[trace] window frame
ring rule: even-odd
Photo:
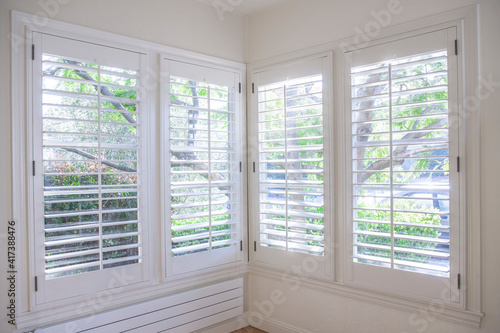
[[[346,80],[347,70],[344,52],[355,52],[361,48],[415,36],[440,29],[455,28],[457,32],[458,68],[457,74],[458,84],[458,126],[464,135],[460,135],[459,141],[460,171],[459,176],[462,189],[459,194],[460,212],[462,227],[459,238],[460,248],[461,289],[458,303],[444,301],[440,297],[419,299],[395,292],[380,291],[366,288],[346,281],[345,267],[350,259],[345,253],[346,244],[342,244],[344,273],[341,278],[345,285],[357,289],[373,292],[373,298],[390,302],[406,300],[404,304],[416,309],[424,307],[429,309],[429,302],[438,302],[444,310],[434,314],[452,320],[461,316],[468,322],[480,323],[483,314],[481,310],[481,255],[480,242],[481,226],[480,195],[481,191],[480,160],[480,117],[479,106],[481,98],[479,92],[478,45],[477,15],[479,6],[470,6],[398,26],[381,29],[380,37],[361,44],[353,43],[352,38],[340,42],[342,61],[337,64],[342,67],[342,96],[346,96],[351,84]],[[338,200],[344,209],[339,217],[344,223],[337,224],[345,240],[351,229],[345,222],[350,219],[351,210],[346,210],[349,199]],[[341,150],[345,150],[350,139],[343,133]],[[345,112],[341,112],[342,127],[346,125]],[[351,186],[344,179],[341,185],[343,190]],[[347,101],[343,97],[341,107],[345,111]],[[439,24],[435,22],[447,22]]]
[[[139,278],[134,282],[140,284],[148,281],[150,276],[149,235],[149,227],[151,223],[149,219],[150,208],[149,191],[150,178],[149,167],[150,153],[148,148],[149,136],[145,130],[150,123],[150,115],[148,103],[149,99],[149,93],[147,89],[143,89],[140,85],[143,81],[142,73],[146,72],[146,65],[149,60],[147,54],[135,52],[130,52],[132,57],[137,58],[139,73],[138,105],[140,109],[138,114],[140,130],[139,131],[138,160],[140,167],[138,171],[139,181],[137,187],[139,206],[137,210],[141,215],[140,227],[143,231],[141,236],[143,240],[138,242],[138,248],[144,255],[140,264],[142,269],[132,268],[127,265],[117,270],[128,273],[134,272]],[[118,273],[116,269],[103,269],[84,276],[80,274],[58,278],[65,281],[62,286],[57,287],[58,281],[48,281],[43,277],[44,271],[43,264],[38,261],[44,260],[40,252],[35,250],[35,262],[37,281],[39,291],[35,293],[37,305],[73,297],[67,295],[72,293],[79,294],[84,294],[86,289],[89,292],[108,289],[108,285],[102,289],[95,286],[91,286],[88,280],[91,276],[96,275],[92,279],[98,280],[105,279],[109,281]],[[42,157],[43,115],[34,113],[42,110],[43,104],[41,96],[33,96],[28,118],[32,120],[29,125],[33,128],[28,133],[32,147],[32,158],[36,165],[33,185],[31,189],[36,209],[29,207],[30,215],[36,221],[43,220],[43,208],[41,208],[44,194],[39,192],[43,187]],[[55,43],[58,50],[65,43],[75,43],[81,47],[87,46],[94,49],[92,56],[97,55],[107,58],[110,51],[124,56],[123,52],[129,52],[103,45],[71,40],[52,35],[35,32],[33,42],[35,46],[34,59],[30,64],[34,73],[38,73],[39,77],[33,77],[33,95],[36,90],[43,91],[42,57],[43,39],[51,40],[50,45]],[[67,290],[66,284],[81,284],[82,290]],[[35,246],[43,246],[44,238],[34,236]],[[43,233],[43,228],[35,223],[34,235]],[[54,291],[44,287],[48,284],[55,285]],[[56,298],[54,294],[61,294],[65,296]],[[55,300],[46,300],[54,296]],[[99,188],[103,187],[99,183]],[[64,45],[64,49],[68,48]]]
[[[314,61],[322,61],[323,87],[323,117],[324,129],[334,129],[333,104],[333,93],[332,73],[333,53],[329,50],[274,63],[252,67],[249,76],[250,81],[248,86],[252,88],[247,91],[248,98],[251,102],[248,119],[249,143],[248,167],[249,181],[249,208],[250,233],[249,262],[258,267],[282,270],[287,268],[300,267],[294,270],[301,276],[313,276],[321,280],[332,281],[334,274],[335,260],[334,243],[334,217],[336,213],[334,208],[335,184],[334,174],[335,162],[333,141],[336,134],[329,130],[323,130],[324,196],[324,256],[319,256],[281,250],[276,250],[265,248],[266,252],[274,252],[273,258],[266,260],[261,259],[264,255],[259,254],[260,229],[259,178],[259,156],[258,101],[258,82],[257,78],[259,74],[274,71],[279,77],[287,77],[291,74],[294,79],[302,77],[303,63],[307,66]],[[309,75],[307,68],[305,72]]]
[[[354,148],[352,141],[351,81],[350,77],[351,69],[351,55],[356,58],[356,53],[364,51],[365,47],[359,48],[354,52],[344,52],[344,81],[345,101],[343,110],[345,122],[345,164],[344,193],[346,193],[345,220],[345,261],[344,270],[346,283],[352,285],[419,299],[428,300],[439,298],[450,306],[463,307],[463,293],[458,287],[458,274],[464,279],[459,282],[465,284],[464,263],[461,251],[466,245],[460,237],[465,227],[465,221],[462,208],[465,204],[460,197],[463,192],[464,170],[457,171],[457,156],[465,158],[464,144],[465,140],[465,130],[461,121],[463,108],[459,107],[461,78],[458,74],[461,70],[461,54],[457,55],[451,52],[455,42],[449,38],[458,38],[457,27],[440,28],[436,27],[425,32],[419,31],[412,35],[401,38],[396,37],[382,41],[375,41],[366,47],[369,59],[373,57],[369,50],[373,47],[378,49],[387,47],[389,54],[392,45],[399,47],[398,43],[406,44],[411,41],[415,42],[420,38],[427,39],[444,33],[447,37],[446,42],[448,65],[447,74],[449,79],[447,86],[449,97],[447,101],[450,109],[449,118],[449,152],[450,186],[456,186],[460,189],[458,194],[451,192],[449,200],[458,206],[458,210],[449,213],[459,217],[453,221],[451,228],[452,236],[450,240],[450,275],[446,286],[442,286],[446,278],[390,268],[382,268],[364,264],[354,263],[351,258],[353,249],[352,243],[353,235],[352,230],[353,226],[352,217],[354,207],[352,205],[352,183],[348,179],[352,180],[352,152]],[[417,287],[395,287],[403,280],[413,284]],[[445,287],[450,289],[446,292],[450,299],[444,296]],[[391,284],[391,278],[397,281]],[[451,128],[454,123],[457,128]],[[458,254],[458,259],[452,258]],[[416,52],[423,53],[428,51]]]
[[[91,316],[95,313],[146,300],[202,285],[245,274],[248,269],[243,260],[221,267],[212,267],[199,272],[194,272],[173,277],[165,282],[162,266],[164,262],[165,253],[162,243],[160,217],[160,190],[159,146],[160,88],[162,74],[160,70],[159,60],[162,55],[209,66],[218,66],[228,68],[239,74],[244,92],[246,68],[245,64],[106,32],[49,19],[42,19],[33,15],[12,10],[12,50],[12,139],[13,219],[16,224],[16,237],[26,246],[17,246],[16,252],[18,271],[17,282],[20,287],[16,295],[16,320],[17,328],[27,330],[78,317]],[[36,304],[34,276],[36,276],[33,256],[34,244],[33,220],[29,210],[33,203],[31,192],[33,188],[31,145],[28,135],[32,128],[29,113],[32,107],[31,94],[32,68],[33,64],[31,52],[34,32],[47,34],[144,54],[147,58],[144,65],[143,85],[149,93],[142,107],[148,110],[148,122],[142,125],[149,130],[145,133],[143,145],[147,147],[148,162],[147,182],[149,202],[143,208],[148,211],[150,223],[148,234],[150,241],[148,245],[149,261],[148,280],[125,287],[123,285],[129,277],[124,273],[109,280],[109,288],[99,292],[41,304]],[[241,105],[245,105],[245,97],[242,93]],[[242,223],[241,229],[246,230],[246,224]],[[242,187],[246,189],[244,177]],[[246,196],[241,199],[246,203]]]
[[[244,109],[245,102],[244,85],[244,73],[236,68],[227,66],[227,64],[213,64],[195,59],[189,60],[185,57],[162,53],[160,57],[160,71],[161,75],[160,102],[161,107],[160,114],[160,148],[161,152],[160,161],[162,171],[160,176],[161,182],[162,203],[161,208],[161,221],[169,221],[170,213],[170,176],[167,171],[170,167],[170,133],[169,128],[170,120],[170,62],[183,63],[188,66],[200,66],[207,69],[207,74],[221,72],[238,77],[241,84],[241,93],[237,86],[234,95],[237,100],[235,104],[237,109],[235,113],[240,122],[237,126],[240,132],[236,140],[236,146],[240,153],[237,154],[241,162],[240,185],[238,190],[241,222],[238,228],[238,235],[240,239],[242,251],[238,252],[238,260],[230,262],[220,263],[213,267],[205,267],[197,268],[198,272],[233,268],[237,265],[241,265],[247,256],[247,217],[245,213],[247,208],[246,180],[247,176],[245,155],[247,148],[245,141],[246,133],[246,113]],[[174,280],[180,277],[195,274],[194,272],[185,272],[173,273],[173,260],[170,251],[162,251],[163,258],[162,281]],[[162,223],[162,249],[171,249],[170,241],[171,229],[171,223]]]

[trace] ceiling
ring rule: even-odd
[[[226,10],[239,15],[250,15],[267,9],[278,5],[292,1],[293,0],[197,0],[209,5],[216,7],[218,3],[221,9],[222,10]]]

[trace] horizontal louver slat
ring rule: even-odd
[[[359,235],[363,235],[377,237],[383,237],[399,239],[404,239],[411,240],[419,242],[423,242],[443,244],[448,244],[449,240],[445,239],[425,237],[406,235],[402,235],[386,233],[378,232],[374,232],[359,230],[355,230],[354,229],[353,234]]]
[[[304,251],[312,253],[320,254],[324,252],[324,248],[319,246],[314,246],[296,243],[290,242],[281,241],[269,239],[266,239],[262,240],[261,238],[260,244],[262,245],[266,245],[274,247],[283,248],[283,249],[287,248],[287,244],[289,250],[295,250]]]
[[[435,251],[428,251],[424,250],[412,249],[398,247],[394,247],[394,251],[414,254],[419,255],[435,257],[442,258],[448,258],[450,257],[449,253],[443,253]],[[390,246],[386,246],[373,244],[361,243],[352,244],[353,246],[364,247],[388,251],[392,250]]]
[[[211,243],[211,245],[208,243],[193,245],[186,246],[175,248],[172,249],[172,254],[176,255],[184,253],[189,253],[195,251],[204,250],[208,250],[211,246],[212,248],[219,247],[226,245],[232,245],[237,243],[237,241],[235,240],[224,240],[222,241],[215,241]]]
[[[316,224],[301,222],[294,222],[293,220],[289,220],[288,223],[288,227],[291,228],[303,229],[307,230],[320,231],[324,230],[324,226],[321,224]],[[287,225],[284,221],[278,220],[267,219],[263,219],[259,222],[262,224],[284,227]]]
[[[323,214],[318,213],[314,213],[288,210],[288,216],[299,217],[303,218],[316,219],[321,219],[323,218]],[[283,215],[287,215],[287,213],[283,210],[261,209],[260,213],[264,215],[276,215],[280,216]]]
[[[432,271],[445,272],[445,273],[449,272],[449,267],[445,267],[419,263],[415,262],[396,260],[394,260],[394,264],[399,265],[412,267],[419,268]],[[353,256],[353,258],[365,260],[370,261],[375,261],[382,262],[390,264],[392,259],[388,258],[384,258],[365,255],[360,255],[358,254]]]
[[[171,240],[173,244],[188,241],[203,239],[208,239],[208,238],[221,236],[228,235],[232,235],[236,233],[235,231],[228,230],[225,230],[221,231],[216,231],[211,233],[207,232],[203,233],[199,233],[191,235],[186,236],[172,237],[172,240]]]
[[[293,239],[308,241],[322,242],[325,238],[322,236],[311,235],[303,233],[291,232],[282,231],[280,230],[267,229],[263,231],[260,233],[267,235],[276,236],[289,239],[289,241]]]
[[[315,207],[319,208],[324,206],[323,203],[318,203],[306,201],[300,201],[272,200],[261,200],[260,203],[263,204],[281,205],[285,205],[287,204],[291,206],[300,206]]]

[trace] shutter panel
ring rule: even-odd
[[[43,190],[43,214],[39,220],[43,225],[44,270],[46,287],[61,285],[59,280],[64,277],[77,281],[76,275],[89,280],[85,273],[98,274],[105,269],[143,264],[143,223],[141,211],[141,112],[139,88],[140,66],[140,56],[121,51],[130,64],[126,69],[99,64],[99,53],[105,53],[109,48],[77,42],[80,48],[93,47],[96,55],[90,60],[54,53],[64,49],[65,39],[51,36],[43,36],[40,66],[41,72],[41,105],[37,111],[35,128],[39,128],[40,148],[35,155],[40,158],[43,172],[38,181]],[[66,297],[85,290],[69,286],[73,291],[64,290]]]
[[[449,278],[451,270],[451,244],[453,224],[459,224],[455,214],[458,209],[457,195],[452,193],[458,182],[457,174],[451,166],[453,161],[450,157],[457,156],[457,131],[455,117],[456,82],[449,79],[456,69],[456,62],[450,58],[447,40],[448,34],[446,30],[396,42],[392,46],[383,44],[352,55],[352,63],[358,65],[350,67],[351,134],[352,206],[352,260],[355,265],[365,265],[388,268],[397,271],[423,274],[440,278]],[[376,59],[377,53],[407,51],[403,46],[412,44],[412,50],[418,48],[420,42],[424,51],[374,63],[363,63],[363,59]],[[406,291],[414,291],[413,285],[405,287]],[[437,283],[435,290],[440,290]]]
[[[257,167],[254,188],[255,217],[258,222],[255,231],[256,246],[254,256],[256,262],[285,269],[307,261],[314,263],[314,269],[309,274],[319,277],[331,275],[332,256],[325,251],[328,228],[325,221],[330,209],[324,206],[328,196],[328,155],[325,151],[328,124],[326,111],[328,107],[329,71],[331,59],[329,55],[321,55],[303,59],[253,73],[255,88],[254,99]]]
[[[239,259],[239,252],[241,215],[239,164],[241,160],[238,150],[241,132],[237,132],[241,125],[237,92],[238,81],[236,74],[211,68],[170,61],[170,86],[169,124],[170,176],[171,260],[171,271],[166,274],[177,274],[221,264],[229,263]]]
[[[415,270],[432,274],[449,276],[449,163],[447,50],[437,50],[432,52],[373,65],[354,67],[351,73],[353,135],[353,201],[355,261],[407,270]]]

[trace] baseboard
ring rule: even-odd
[[[248,313],[245,313],[237,317],[208,327],[201,330],[196,331],[191,333],[229,333],[240,329],[249,326],[248,319]]]
[[[254,317],[251,313],[248,317],[251,326],[259,329],[269,333],[312,333],[310,331],[298,328],[294,326],[287,324],[283,322],[268,318],[263,319],[259,317]],[[261,322],[263,323],[260,325],[256,325]]]
[[[235,318],[209,327],[192,333],[229,333],[248,326],[251,326],[269,333],[312,333],[312,332],[302,329],[293,326],[273,319],[256,316],[251,313],[244,313],[244,314]]]

